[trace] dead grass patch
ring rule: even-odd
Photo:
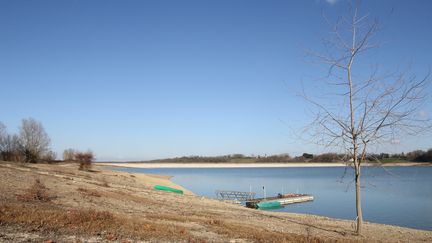
[[[23,194],[18,195],[17,198],[18,200],[27,202],[34,201],[40,201],[45,202],[50,201],[51,198],[48,193],[48,189],[45,186],[40,180],[41,179],[36,179],[32,186],[25,190]]]
[[[149,199],[149,198],[137,195],[131,194],[133,192],[118,191],[120,190],[114,192],[116,193],[110,196],[114,199],[118,199],[124,201],[135,202],[133,203],[152,205],[158,204],[161,205],[161,204],[152,199]]]
[[[191,218],[178,215],[174,214],[160,213],[158,214],[146,214],[146,218],[154,220],[162,220],[174,222],[178,222],[183,223],[193,221],[198,221],[200,220],[195,220]]]
[[[80,187],[76,189],[78,190],[77,191],[84,195],[89,196],[97,197],[101,197],[101,195],[98,191],[90,189]]]
[[[334,242],[338,242],[336,239],[311,237],[296,234],[292,233],[284,233],[276,231],[272,231],[262,228],[258,226],[256,227],[225,222],[217,220],[212,223],[211,221],[207,223],[211,229],[219,234],[227,236],[231,238],[235,238],[246,239],[255,242],[287,242],[310,243],[319,243]],[[345,240],[342,242],[351,242]]]
[[[206,223],[210,225],[222,225],[222,221],[216,219],[212,219],[206,222]]]
[[[0,205],[0,224],[17,224],[46,232],[92,235],[101,235],[108,239],[127,239],[131,238],[136,239],[144,239],[149,240],[154,239],[170,241],[188,240],[194,238],[185,227],[168,224],[156,223],[150,220],[139,218],[122,217],[107,211],[99,211],[92,209],[80,209],[64,210],[51,205],[39,204],[36,209],[33,204],[14,204],[10,203]]]

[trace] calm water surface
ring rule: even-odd
[[[134,172],[171,175],[174,182],[192,191],[196,194],[213,198],[215,197],[215,190],[228,190],[247,191],[251,190],[257,193],[256,197],[263,197],[263,186],[265,187],[267,196],[272,196],[282,192],[295,192],[312,194],[316,198],[313,202],[289,205],[277,211],[313,214],[344,219],[355,219],[355,198],[353,178],[353,169],[341,167],[326,167],[324,168],[229,168],[193,169],[189,168],[179,169],[152,169],[124,168],[119,170]],[[396,225],[419,229],[432,230],[432,167],[362,167],[362,199],[364,220],[372,222]]]

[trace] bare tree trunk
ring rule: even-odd
[[[361,235],[363,220],[362,213],[361,200],[361,196],[360,177],[361,173],[360,170],[361,168],[357,162],[356,166],[355,167],[355,177],[356,197],[356,211],[357,217],[356,230],[357,234]]]
[[[347,68],[347,77],[349,88],[349,107],[351,127],[350,133],[351,133],[353,149],[353,157],[355,168],[355,175],[356,197],[356,211],[357,219],[356,226],[357,226],[356,230],[357,234],[361,235],[362,221],[361,199],[360,176],[360,162],[358,156],[358,148],[359,150],[357,139],[358,134],[356,130],[355,117],[354,118],[355,112],[353,106],[353,95],[354,97],[353,88],[353,83],[351,69],[356,53],[356,24],[355,26],[356,20],[355,21],[356,15],[354,15],[353,24],[352,43],[351,56],[348,63]]]
[[[361,191],[360,182],[361,168],[360,164],[361,160],[359,162],[358,153],[358,146],[357,141],[355,136],[352,137],[354,137],[352,141],[353,145],[353,156],[355,171],[355,181],[356,201],[356,213],[357,217],[356,224],[356,232],[359,236],[361,233],[362,225],[363,221],[361,203]],[[355,132],[352,133],[355,134]]]

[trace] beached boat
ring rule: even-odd
[[[160,185],[156,185],[155,184],[154,189],[159,190],[173,192],[179,194],[183,194],[183,191],[181,190],[169,187]]]

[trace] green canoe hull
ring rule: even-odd
[[[183,191],[178,189],[173,188],[159,185],[156,185],[155,184],[154,189],[166,191],[172,192],[180,194],[183,194]]]

